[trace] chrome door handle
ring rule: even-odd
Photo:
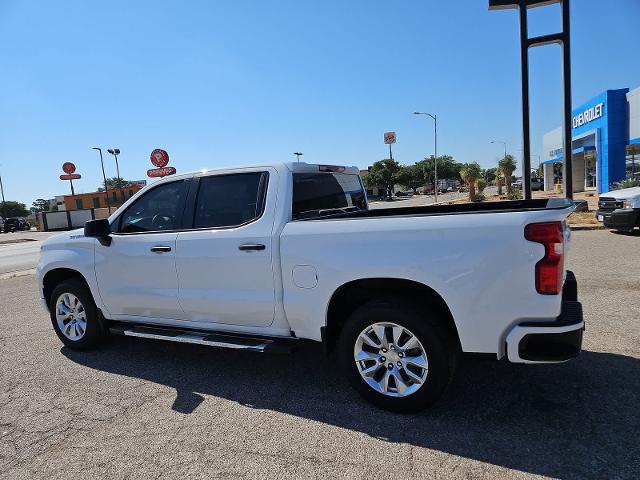
[[[170,246],[155,246],[151,247],[150,251],[156,253],[162,253],[169,252],[172,250]]]
[[[254,250],[265,250],[265,247],[266,248],[264,244],[257,244],[247,243],[239,246],[239,250],[245,251]]]

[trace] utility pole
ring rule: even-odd
[[[302,152],[293,152],[293,153],[296,157],[296,162],[299,163],[300,163],[300,156],[304,155],[303,154]]]

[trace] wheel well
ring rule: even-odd
[[[429,308],[437,313],[437,319],[441,326],[460,348],[460,341],[457,329],[452,315],[444,299],[433,289],[421,283],[405,279],[383,278],[371,278],[358,280],[347,283],[334,292],[328,307],[326,328],[324,334],[324,339],[326,350],[332,350],[348,317],[359,307],[369,301],[390,296],[403,297],[412,303],[421,305]]]
[[[52,292],[56,287],[59,284],[64,281],[72,278],[76,278],[80,280],[89,288],[89,287],[85,279],[81,273],[75,270],[66,268],[57,268],[46,273],[43,279],[43,294],[48,306]]]

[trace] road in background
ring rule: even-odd
[[[430,205],[434,203],[435,199],[433,195],[426,196],[418,195],[419,196],[405,197],[394,197],[394,201],[371,201],[369,204],[371,209],[382,208],[408,207]],[[454,201],[455,200],[468,199],[470,193],[466,192],[459,192],[455,192],[443,193],[438,195],[438,203]],[[490,187],[485,188],[484,193],[487,197],[493,195],[497,195],[497,187]]]
[[[436,407],[415,415],[392,414],[376,408],[360,399],[342,377],[334,355],[325,356],[319,347],[304,348],[292,356],[249,353],[141,339],[115,338],[98,350],[82,352],[63,348],[36,298],[34,275],[0,281],[0,479],[107,478],[375,478],[387,475],[395,478],[430,479],[488,478],[637,479],[640,468],[640,415],[640,322],[639,235],[620,235],[606,231],[574,232],[569,266],[576,274],[587,323],[581,357],[561,365],[516,365],[490,360],[463,360],[446,398]],[[500,265],[489,266],[486,279],[500,272]]]
[[[43,240],[53,235],[58,232],[46,232],[28,231],[3,234],[0,235],[0,274],[27,270],[35,268],[39,259],[40,247]]]

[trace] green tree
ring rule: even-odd
[[[508,193],[511,193],[512,188],[511,183],[511,179],[513,172],[516,168],[516,164],[515,160],[513,156],[508,153],[499,163],[499,169],[504,177],[507,190]]]
[[[106,179],[106,185],[108,189],[112,189],[125,188],[131,186],[131,182],[120,177],[112,177]],[[105,190],[105,185],[104,181],[98,189],[99,193]]]
[[[477,192],[478,194],[482,194],[487,185],[487,181],[481,176],[476,180],[476,184]]]
[[[496,168],[490,168],[486,169],[483,169],[481,175],[487,185],[491,184],[495,179],[496,181]]]
[[[402,167],[400,165],[396,160],[389,159],[385,159],[380,161],[375,162],[369,170],[365,178],[366,185],[371,188],[376,187],[383,190],[385,196],[391,201],[392,198],[394,184],[398,183],[398,175]]]
[[[402,167],[401,168],[397,175],[397,183],[408,189],[412,189],[415,194],[417,189],[425,184],[425,179],[423,169],[417,162],[416,164]]]
[[[50,205],[49,201],[45,199],[39,198],[34,201],[30,210],[35,213],[38,212],[49,211],[50,207]]]
[[[25,204],[19,202],[13,201],[7,201],[3,203],[0,201],[0,215],[5,218],[14,217],[24,217],[29,215],[29,211]]]
[[[482,170],[477,162],[472,162],[467,164],[462,165],[460,172],[460,176],[463,181],[468,185],[469,189],[469,198],[472,202],[476,195],[476,181],[480,177]]]

